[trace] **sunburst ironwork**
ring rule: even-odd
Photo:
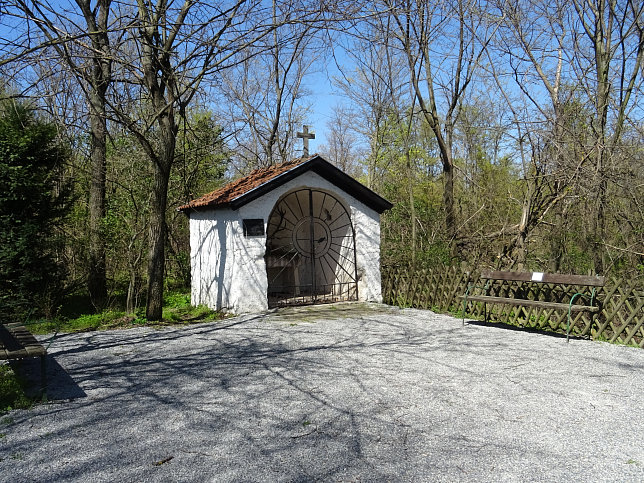
[[[303,188],[287,194],[277,202],[268,219],[266,261],[268,280],[268,296],[269,306],[277,306],[331,302],[357,299],[357,289],[355,235],[350,215],[343,203],[331,193],[315,189]]]

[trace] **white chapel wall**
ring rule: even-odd
[[[266,294],[261,288],[267,285],[263,257],[266,237],[243,237],[242,217],[239,212],[229,209],[218,209],[193,212],[190,216],[191,274],[192,281],[191,298],[193,305],[206,305],[214,309],[239,313],[261,311],[267,309]]]
[[[190,214],[191,257],[192,277],[192,304],[205,304],[212,308],[225,310],[235,313],[259,312],[268,309],[267,295],[268,285],[265,262],[266,236],[244,237],[242,220],[262,218],[265,226],[271,211],[281,196],[297,188],[315,188],[328,191],[343,200],[349,209],[356,237],[356,257],[359,300],[381,302],[380,257],[380,231],[379,214],[315,173],[309,171],[243,206],[237,211],[226,209],[199,211]]]
[[[356,237],[356,252],[359,300],[365,301],[382,302],[380,264],[380,215],[356,200],[354,201],[362,206],[351,207],[352,213],[352,220]]]
[[[228,254],[231,250],[231,239],[235,232],[233,225],[236,221],[237,214],[231,210],[218,210],[198,211],[190,213],[191,278],[191,300],[194,305],[206,305],[212,308],[223,308],[228,306],[228,298],[231,289],[227,281],[233,278],[233,267],[229,260]]]

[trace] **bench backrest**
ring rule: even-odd
[[[551,273],[533,272],[523,272],[501,271],[483,270],[481,273],[481,279],[515,281],[522,281],[542,283],[567,284],[572,285],[594,286],[597,287],[604,286],[606,277],[599,276],[572,275]]]

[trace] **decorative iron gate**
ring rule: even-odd
[[[267,223],[267,247],[265,256],[268,280],[268,307],[357,300],[357,289],[355,236],[350,216],[343,204],[331,194],[323,191],[305,188],[288,193],[276,203]]]

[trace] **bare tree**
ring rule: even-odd
[[[200,93],[205,83],[218,83],[222,72],[254,55],[254,46],[260,45],[276,30],[287,24],[315,21],[318,12],[306,8],[304,4],[283,4],[286,9],[279,17],[273,16],[274,8],[260,0],[237,0],[214,4],[190,0],[177,4],[169,0],[161,0],[155,4],[139,1],[135,13],[127,22],[127,43],[129,50],[123,52],[121,64],[133,86],[131,93],[139,96],[143,102],[137,116],[133,117],[114,102],[111,106],[117,119],[126,126],[139,142],[154,171],[151,185],[152,199],[150,215],[147,300],[146,315],[149,320],[158,320],[162,316],[163,287],[165,263],[165,244],[167,237],[166,214],[169,175],[176,156],[176,140],[180,122],[185,118],[186,109]]]
[[[585,88],[588,98],[593,100],[594,115],[591,124],[594,139],[593,156],[595,162],[592,189],[595,195],[593,239],[595,246],[594,264],[596,272],[603,272],[606,265],[605,251],[601,245],[606,238],[607,215],[609,184],[613,167],[611,159],[620,144],[626,123],[635,119],[628,119],[633,103],[641,94],[644,65],[644,6],[641,2],[630,0],[621,3],[616,0],[573,0],[576,16],[575,23],[584,34],[590,45],[585,45],[583,37],[577,39],[576,65],[579,70],[579,82]]]
[[[254,55],[253,49],[283,25],[297,25],[302,20],[313,22],[319,14],[302,2],[268,4],[259,0],[233,0],[213,5],[208,2],[188,0],[178,3],[168,0],[153,3],[142,0],[137,2],[113,4],[108,0],[100,0],[92,5],[89,0],[76,0],[70,7],[50,6],[45,2],[32,4],[23,0],[13,2],[14,20],[25,16],[41,31],[37,39],[28,27],[16,35],[5,39],[4,45],[14,61],[44,49],[52,49],[67,63],[86,89],[92,132],[91,154],[98,160],[92,178],[95,192],[92,196],[93,212],[98,227],[104,208],[105,159],[100,156],[105,147],[107,116],[124,126],[138,141],[152,168],[148,266],[147,317],[151,320],[158,320],[161,315],[167,232],[165,218],[169,175],[176,156],[176,140],[180,122],[184,119],[187,107],[201,94],[206,83],[216,84],[222,72]],[[98,258],[93,266],[100,268],[104,255],[97,249],[92,251]],[[118,9],[118,14],[110,22],[111,5]],[[71,26],[67,29],[59,27],[61,23]],[[111,82],[114,86],[107,96]]]
[[[523,267],[527,256],[527,241],[532,232],[544,221],[547,214],[554,209],[570,194],[570,186],[574,184],[585,159],[570,160],[569,142],[572,138],[569,129],[567,106],[573,98],[575,92],[564,88],[570,76],[571,34],[567,19],[570,7],[564,2],[529,1],[516,3],[499,2],[498,7],[502,15],[502,25],[495,40],[496,55],[505,60],[497,65],[496,58],[488,51],[489,69],[502,95],[508,103],[517,135],[523,178],[523,195],[520,201],[521,215],[517,224],[509,227],[504,232],[511,236],[503,248],[503,256],[498,260],[505,265]],[[512,78],[521,95],[512,95],[513,88],[504,84],[501,79],[507,77]]]
[[[373,189],[379,186],[383,175],[386,171],[389,163],[386,155],[387,147],[392,141],[392,132],[396,129],[392,126],[397,120],[396,106],[409,103],[409,98],[404,99],[404,76],[406,72],[406,63],[390,49],[390,39],[385,31],[376,24],[357,29],[348,39],[347,43],[342,46],[343,52],[350,60],[351,68],[339,65],[341,75],[334,79],[334,84],[353,105],[353,130],[368,141],[368,153],[365,160],[367,173],[367,186]]]
[[[328,146],[324,147],[320,147],[320,151],[328,157],[329,161],[336,165],[345,172],[355,176],[360,174],[360,169],[358,157],[358,142],[354,127],[357,122],[356,115],[351,110],[338,106],[334,106],[332,117],[327,121],[327,138]]]
[[[380,24],[397,43],[399,49],[407,59],[409,78],[419,109],[436,140],[440,155],[444,180],[443,202],[445,213],[445,226],[449,238],[454,241],[457,235],[457,225],[454,194],[455,164],[453,154],[454,132],[461,102],[470,87],[496,25],[483,21],[473,0],[457,0],[437,3],[427,0],[397,2],[383,1],[385,13]]]
[[[315,40],[315,29],[311,23],[286,23],[283,27],[274,30],[260,42],[255,43],[246,51],[239,52],[238,56],[242,59],[237,65],[222,74],[224,85],[222,96],[227,107],[226,119],[237,156],[244,166],[239,166],[241,171],[251,168],[287,161],[294,157],[294,134],[297,126],[303,122],[308,108],[303,101],[308,92],[304,85],[306,76],[312,73],[318,50]],[[284,23],[291,14],[285,6],[273,1],[271,15],[274,25]]]
[[[592,255],[595,272],[605,271],[606,212],[611,185],[619,173],[617,160],[628,152],[619,145],[624,127],[638,125],[637,112],[631,108],[641,91],[642,49],[642,6],[634,2],[577,1],[572,3],[563,1],[528,0],[524,2],[496,2],[504,21],[494,44],[495,52],[489,56],[489,68],[513,115],[523,166],[524,196],[520,223],[507,231],[515,235],[504,249],[509,264],[525,262],[527,238],[539,227],[545,228],[542,245],[550,245],[550,260],[553,270],[559,270],[565,249],[565,234],[574,231],[586,232],[585,250]],[[586,222],[576,229],[571,224],[576,218],[567,215],[577,211]],[[509,77],[514,80],[514,88],[508,88],[502,79]],[[513,95],[518,87],[521,96]]]
[[[129,21],[127,44],[130,49],[120,55],[124,70],[134,89],[133,93],[140,96],[143,102],[133,117],[130,111],[119,108],[118,100],[112,104],[114,115],[136,137],[149,161],[153,172],[150,188],[152,194],[149,225],[148,273],[146,315],[149,320],[159,320],[162,315],[165,265],[165,245],[167,237],[166,213],[169,177],[175,157],[177,135],[180,121],[187,107],[197,94],[205,76],[227,63],[233,51],[247,46],[248,36],[240,32],[248,32],[251,8],[259,5],[241,1],[211,7],[205,4],[188,0],[178,5],[166,0],[153,4],[140,0]],[[263,36],[266,30],[252,34]]]

